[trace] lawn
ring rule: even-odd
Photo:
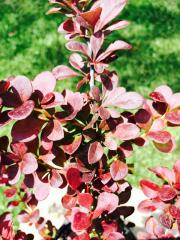
[[[129,0],[129,3],[122,13],[120,18],[130,21],[130,26],[120,31],[116,32],[108,39],[107,43],[120,39],[127,41],[133,45],[133,50],[128,52],[124,51],[119,53],[119,58],[112,65],[111,69],[116,70],[120,78],[120,84],[130,90],[135,90],[146,96],[154,88],[161,84],[168,84],[175,92],[180,91],[180,84],[178,84],[180,77],[180,72],[177,71],[180,67],[179,21],[180,23],[179,4],[179,0]],[[15,0],[0,0],[0,7],[0,79],[6,78],[10,75],[25,75],[32,79],[40,72],[46,70],[50,70],[56,65],[68,63],[69,52],[64,47],[65,41],[64,36],[57,33],[57,28],[62,19],[60,15],[46,15],[49,5],[48,0],[23,0],[19,1]],[[151,173],[146,173],[145,168],[149,166],[166,165],[171,167],[177,158],[180,151],[179,147],[173,154],[164,154],[157,152],[151,144],[141,149],[136,149],[134,155],[128,161],[135,163],[134,175],[129,178],[133,185],[138,185],[138,180],[146,175],[152,177]],[[74,79],[60,82],[57,89],[61,90],[65,87],[71,89],[75,89],[75,82]],[[172,130],[177,140],[177,146],[180,146],[180,129]],[[7,128],[4,132],[0,131],[0,135],[7,134]],[[0,206],[0,211],[4,207]]]

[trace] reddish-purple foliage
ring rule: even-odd
[[[141,180],[140,184],[143,192],[149,199],[145,200],[139,204],[139,211],[152,212],[157,210],[157,208],[161,212],[157,221],[154,217],[147,219],[146,224],[146,229],[147,233],[140,232],[139,235],[139,239],[159,238],[167,238],[173,237],[174,232],[166,229],[174,229],[178,237],[180,233],[179,225],[180,211],[180,198],[179,194],[180,186],[179,188],[180,180],[179,176],[180,174],[180,159],[174,165],[172,170],[165,167],[157,167],[153,169],[149,169],[165,182],[162,186],[160,186],[147,180]],[[140,237],[145,236],[142,238]]]
[[[11,77],[0,82],[0,128],[12,122],[11,137],[0,136],[0,184],[7,187],[3,194],[10,200],[7,205],[11,210],[23,202],[26,208],[19,213],[18,220],[35,225],[44,240],[54,239],[57,230],[49,221],[45,221],[39,214],[37,203],[47,198],[50,192],[50,187],[59,188],[67,187],[67,193],[62,199],[62,205],[66,210],[65,217],[71,224],[71,231],[67,239],[80,240],[100,239],[111,240],[126,239],[126,233],[122,225],[123,220],[133,213],[135,208],[121,205],[128,201],[131,195],[131,187],[125,177],[132,172],[132,166],[127,163],[127,158],[133,155],[133,146],[143,147],[148,141],[152,141],[154,145],[160,152],[167,153],[172,152],[176,146],[174,138],[166,128],[180,126],[180,112],[179,108],[180,98],[180,93],[173,94],[171,89],[164,85],[157,88],[150,94],[150,99],[146,99],[136,92],[127,92],[125,88],[118,86],[118,77],[115,72],[108,71],[109,64],[118,58],[117,52],[121,50],[129,50],[131,45],[121,40],[117,40],[104,48],[105,39],[114,31],[127,27],[128,21],[116,19],[126,4],[126,0],[98,0],[94,1],[68,0],[50,0],[50,3],[57,4],[48,13],[63,13],[68,18],[59,26],[58,31],[64,33],[68,42],[66,46],[72,53],[69,59],[70,66],[58,65],[51,71],[47,71],[39,74],[31,81],[25,76]],[[161,167],[149,169],[166,182],[162,187],[144,178],[140,183],[143,191],[148,198],[139,205],[140,210],[147,211],[163,210],[159,220],[162,226],[158,226],[158,221],[151,217],[146,222],[147,233],[142,232],[137,235],[141,239],[173,237],[171,232],[165,232],[164,228],[171,229],[175,222],[179,232],[180,226],[180,201],[179,197],[180,185],[180,166],[178,160],[172,170]],[[10,213],[5,213],[1,215],[0,228],[0,233],[3,239],[9,240],[32,239],[34,238],[21,232],[14,233]],[[79,78],[76,93],[66,89],[60,93],[56,91],[56,81],[75,77]],[[12,197],[18,196],[18,200]]]

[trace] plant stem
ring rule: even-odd
[[[90,88],[91,90],[94,86],[94,68],[91,64],[90,69]]]

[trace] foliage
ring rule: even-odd
[[[126,0],[98,0],[94,1],[70,0],[49,0],[57,6],[50,9],[48,13],[62,13],[68,18],[59,26],[58,31],[64,33],[68,41],[66,45],[67,49],[73,52],[68,60],[71,66],[61,65],[57,66],[51,71],[46,71],[39,74],[31,81],[25,76],[10,77],[0,82],[0,128],[12,122],[11,138],[4,136],[0,138],[1,184],[10,187],[4,193],[6,197],[10,198],[16,194],[20,197],[17,202],[11,201],[7,204],[14,208],[23,201],[25,209],[19,213],[19,221],[34,224],[44,239],[54,239],[57,230],[50,222],[40,217],[37,207],[37,202],[45,199],[50,193],[50,187],[61,188],[67,187],[67,193],[62,200],[63,206],[66,210],[65,216],[71,224],[71,231],[67,239],[79,240],[84,239],[108,239],[115,240],[127,238],[125,228],[124,219],[133,213],[134,208],[121,205],[128,201],[131,195],[131,186],[126,179],[127,175],[131,173],[132,165],[128,164],[126,159],[133,154],[133,146],[142,147],[150,141],[152,141],[156,149],[164,153],[172,152],[176,147],[175,139],[166,127],[175,127],[180,126],[179,93],[174,94],[169,86],[163,85],[157,88],[149,95],[151,99],[145,99],[139,94],[118,86],[118,79],[116,72],[108,70],[109,64],[117,59],[117,52],[121,50],[129,50],[131,45],[121,40],[117,40],[106,46],[105,41],[112,32],[127,27],[128,21],[116,19],[126,4]],[[141,186],[145,194],[158,204],[175,200],[179,198],[179,162],[178,160],[171,175],[175,174],[174,178],[169,181],[174,186],[166,185],[161,188],[157,185],[147,180],[141,180]],[[32,237],[20,232],[14,234],[10,213],[5,213],[1,216],[2,220],[1,233],[3,239],[28,239]],[[55,90],[56,82],[77,76],[78,80],[75,92],[65,89],[61,93]],[[146,223],[146,227],[153,224],[157,225],[156,221],[150,217]],[[164,170],[152,170],[164,179]],[[148,233],[159,237],[159,235],[148,230]],[[165,225],[163,216],[161,223]],[[180,207],[175,204],[176,210]],[[154,207],[151,202],[150,209]],[[14,185],[20,184],[19,188]],[[144,207],[147,208],[147,202]]]

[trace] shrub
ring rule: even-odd
[[[133,154],[133,144],[142,147],[148,142],[152,141],[156,149],[164,153],[172,152],[176,146],[174,138],[166,129],[166,127],[175,127],[180,124],[179,93],[174,94],[168,86],[161,86],[155,89],[150,95],[150,99],[146,99],[135,92],[127,92],[125,88],[118,86],[118,77],[115,72],[108,71],[108,65],[117,59],[117,51],[131,49],[131,45],[121,40],[117,40],[104,49],[105,39],[114,31],[126,27],[129,23],[124,20],[117,20],[117,17],[126,4],[126,0],[50,0],[56,7],[51,8],[48,13],[63,13],[67,18],[60,26],[58,31],[64,33],[68,42],[66,46],[72,53],[69,59],[70,66],[59,65],[51,71],[40,73],[32,82],[25,76],[13,76],[0,82],[0,128],[12,122],[11,136],[1,136],[0,141],[1,185],[8,186],[3,195],[11,199],[15,194],[18,200],[10,200],[7,208],[14,208],[23,202],[24,209],[19,214],[19,220],[36,226],[43,239],[58,239],[58,230],[48,221],[39,216],[38,202],[43,200],[50,194],[50,187],[61,188],[67,187],[67,193],[62,199],[62,204],[66,211],[65,216],[71,224],[71,229],[65,239],[81,240],[98,239],[116,240],[121,239],[129,239],[127,227],[132,227],[132,224],[125,224],[124,220],[133,213],[134,207],[121,205],[128,201],[131,195],[131,185],[126,180],[126,176],[131,173],[132,166],[127,163],[126,159]],[[162,238],[171,238],[180,232],[179,200],[180,180],[180,161],[177,161],[172,170],[161,167],[149,169],[164,180],[164,185],[160,186],[146,179],[141,180],[140,185],[144,193],[149,198],[139,204],[140,211],[153,211],[161,209],[159,221],[150,216],[145,223],[147,232],[139,232],[137,237],[141,239]],[[12,218],[8,211],[1,215],[0,230],[2,239],[33,239],[32,235],[27,235],[20,231],[14,232]],[[77,93],[66,89],[61,93],[55,91],[56,81],[78,77]],[[170,230],[175,226],[176,233]]]

